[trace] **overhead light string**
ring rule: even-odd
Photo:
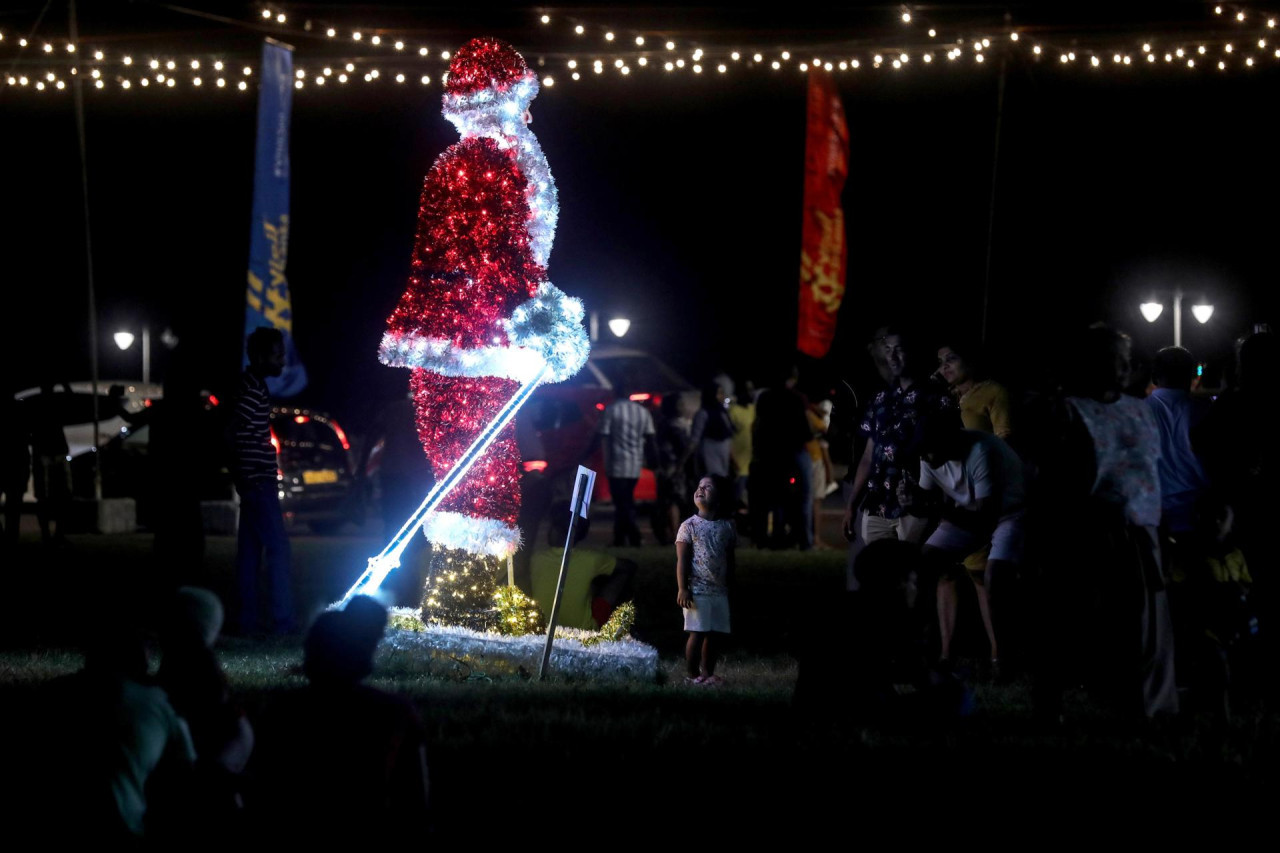
[[[562,80],[577,85],[600,78],[731,79],[743,73],[804,75],[814,66],[839,75],[870,73],[900,74],[936,66],[952,69],[992,67],[996,58],[1094,74],[1163,69],[1225,73],[1280,61],[1277,15],[1221,3],[1208,11],[1209,31],[1190,32],[1191,23],[1176,31],[1154,28],[1142,39],[1126,34],[1101,43],[1070,36],[1067,27],[1022,29],[1006,17],[1003,26],[947,25],[911,5],[898,6],[889,27],[903,35],[811,43],[800,37],[795,45],[751,45],[749,39],[713,46],[681,35],[678,27],[626,28],[558,14],[553,8],[534,11],[533,26],[563,34],[564,47],[535,54],[541,81],[549,90]],[[69,80],[85,72],[89,92],[122,91],[246,92],[255,86],[224,69],[239,63],[247,50],[185,52],[177,49],[145,49],[136,44],[110,52],[94,45],[35,38],[52,0],[47,1],[30,32],[21,38],[0,30],[0,49],[14,52],[0,89],[54,93],[65,90]],[[409,89],[442,84],[450,52],[395,28],[346,24],[302,17],[276,4],[263,5],[251,22],[169,4],[155,4],[173,12],[317,45],[346,46],[317,56],[299,49],[296,89],[344,88],[354,81]]]

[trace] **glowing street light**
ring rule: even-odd
[[[1185,294],[1178,288],[1173,294],[1172,304],[1173,308],[1174,346],[1182,347],[1182,304]],[[1139,308],[1144,318],[1149,323],[1155,323],[1163,313],[1163,303],[1151,301],[1141,304]],[[1210,319],[1214,311],[1214,305],[1202,302],[1192,306],[1192,313],[1196,320],[1202,325],[1206,324]]]
[[[148,328],[143,326],[141,339],[142,371],[142,382],[145,386],[150,384],[151,341]],[[113,334],[113,339],[118,348],[122,351],[128,350],[133,344],[136,339],[134,334],[128,331],[119,331]]]
[[[608,326],[610,330],[616,337],[621,338],[625,336],[629,329],[631,324],[631,320],[624,318],[615,318],[608,321]]]

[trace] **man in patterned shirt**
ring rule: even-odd
[[[652,416],[646,408],[630,399],[631,382],[624,378],[615,385],[615,398],[604,411],[584,458],[589,458],[601,444],[605,445],[605,464],[611,496],[615,506],[614,547],[640,546],[640,532],[636,522],[634,492],[644,466],[647,451],[651,458],[656,456],[655,428]]]
[[[295,628],[290,581],[290,550],[279,501],[278,464],[269,424],[270,400],[265,378],[281,376],[285,360],[283,336],[279,330],[263,327],[255,330],[247,340],[249,366],[243,375],[231,422],[233,475],[240,502],[236,563],[240,600],[240,626],[243,634],[257,633],[259,626],[259,576],[265,549],[271,628],[275,633],[291,633]]]
[[[843,524],[846,537],[852,539],[856,532],[865,545],[881,539],[893,538],[918,544],[923,543],[929,520],[907,514],[903,507],[909,490],[916,488],[920,469],[920,457],[914,445],[917,423],[928,414],[954,408],[951,397],[916,381],[910,366],[906,341],[900,328],[885,327],[873,345],[876,355],[883,358],[889,386],[872,397],[860,423],[858,435],[867,442],[854,475],[850,501],[846,508]],[[854,521],[861,503],[860,530],[854,531]]]

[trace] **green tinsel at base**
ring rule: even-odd
[[[545,633],[545,622],[541,609],[534,600],[525,595],[517,586],[502,586],[494,593],[493,600],[497,618],[494,630],[498,633],[511,636]]]
[[[617,641],[629,635],[631,629],[634,624],[636,615],[634,602],[628,601],[618,606],[606,622],[594,636],[582,640],[582,644],[588,647],[604,641]]]

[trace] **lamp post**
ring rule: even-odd
[[[626,335],[632,322],[627,318],[621,317],[613,317],[606,322],[607,327],[613,336],[620,339]],[[598,312],[591,311],[588,317],[589,337],[592,342],[596,342],[599,338],[600,332],[600,317]]]
[[[1185,297],[1181,289],[1174,289],[1172,302],[1174,333],[1174,346],[1182,347],[1182,302]],[[1162,314],[1164,307],[1163,303],[1152,300],[1141,304],[1139,308],[1144,318],[1150,323],[1155,323]],[[1214,311],[1214,305],[1201,302],[1193,305],[1191,309],[1193,315],[1200,324],[1207,324]]]
[[[142,353],[142,382],[145,386],[150,384],[150,371],[151,353],[150,336],[148,327],[144,325],[142,329],[141,343]],[[113,334],[113,339],[119,349],[123,351],[127,350],[131,347],[135,340],[133,333],[126,331],[119,331]]]

